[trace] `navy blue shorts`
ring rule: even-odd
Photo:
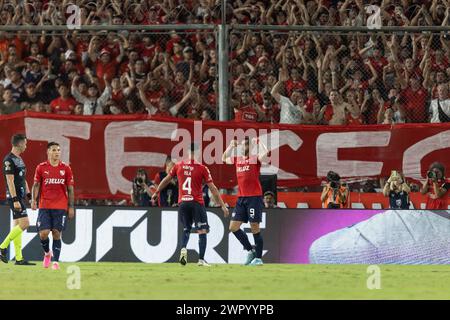
[[[66,221],[66,210],[54,209],[39,209],[38,217],[36,225],[39,231],[46,230],[51,230],[55,229],[61,232],[65,229]]]
[[[14,205],[12,199],[9,198],[8,201],[9,206],[12,211],[13,215],[13,220],[14,220],[26,217],[28,216],[27,213],[25,204],[23,199],[19,199],[19,202],[21,206],[21,209],[17,211],[15,210]]]
[[[194,230],[205,230],[209,231],[209,227],[208,222],[206,210],[204,206],[197,202],[193,201],[189,201],[185,202],[181,202],[181,203],[178,209],[178,212],[183,225],[184,231],[190,231],[192,228],[193,223],[194,225]]]
[[[246,223],[248,222],[253,223],[262,223],[262,212],[264,207],[263,198],[262,196],[251,196],[249,197],[239,197],[236,204],[234,211],[232,215],[232,221],[238,221]]]

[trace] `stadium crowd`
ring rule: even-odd
[[[230,35],[230,76],[232,117],[237,121],[325,125],[418,122],[445,122],[450,117],[449,76],[450,37],[443,33],[394,33],[389,35],[381,33],[269,32],[244,32],[233,30]],[[218,90],[217,69],[218,59],[214,32],[187,30],[183,32],[168,31],[164,32],[121,31],[117,32],[85,32],[81,31],[53,32],[0,32],[0,114],[9,114],[23,110],[61,114],[87,115],[96,114],[144,114],[205,120],[216,119]],[[69,16],[66,7],[75,2],[81,9],[81,24],[86,25],[220,23],[220,1],[209,0],[119,1],[28,1],[2,0],[0,4],[0,22],[4,25],[65,25]],[[230,24],[314,25],[327,26],[365,26],[368,18],[365,8],[367,1],[308,1],[302,0],[240,1],[228,1],[227,18]],[[370,1],[381,6],[382,25],[393,26],[449,25],[450,4],[445,0],[423,1],[419,0],[387,1]]]

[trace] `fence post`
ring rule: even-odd
[[[229,92],[228,71],[228,27],[224,20],[218,29],[219,31],[218,37],[219,39],[218,59],[219,67],[218,65],[219,81],[219,121],[225,121],[229,120],[229,113],[228,96]]]

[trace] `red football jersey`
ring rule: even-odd
[[[235,109],[235,117],[234,121],[239,122],[257,122],[258,119],[258,115],[253,106],[249,105],[250,106],[240,106],[239,109]]]
[[[68,206],[68,199],[67,186],[74,186],[74,181],[72,171],[69,165],[61,162],[56,166],[52,166],[49,161],[47,161],[40,164],[36,167],[34,179],[35,182],[40,183],[39,208],[44,209],[58,209],[67,210]]]
[[[69,96],[66,100],[60,97],[51,101],[50,105],[52,112],[52,113],[59,114],[63,114],[67,115],[72,114],[77,102],[76,100],[70,97]]]
[[[436,209],[447,210],[448,208],[449,199],[450,193],[450,179],[445,180],[443,179],[439,179],[438,182],[439,187],[443,188],[447,190],[445,194],[440,198],[434,199],[430,198],[430,196],[427,197],[426,209],[433,209],[438,210]],[[429,195],[433,194],[434,196],[434,191],[433,184],[429,179],[428,181],[428,193]]]
[[[194,160],[188,159],[190,160],[185,160],[178,163],[174,166],[169,174],[173,177],[178,176],[179,192],[179,197],[178,202],[191,201],[195,201],[204,206],[203,194],[202,189],[204,183],[208,183],[212,182],[212,178],[210,172],[208,168]]]
[[[233,157],[233,163],[235,164],[238,183],[238,197],[262,196],[262,188],[259,179],[261,164],[257,156],[244,157],[242,156],[240,157]]]

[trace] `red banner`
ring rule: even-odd
[[[143,116],[63,116],[29,112],[0,117],[0,153],[3,157],[10,151],[10,136],[18,132],[25,132],[29,140],[27,149],[23,156],[28,168],[27,180],[31,183],[34,170],[38,163],[46,160],[46,145],[48,141],[58,141],[62,146],[63,160],[71,164],[75,177],[77,195],[85,197],[111,197],[122,194],[128,194],[131,189],[131,182],[138,167],[147,168],[151,178],[162,169],[167,154],[181,154],[181,148],[192,140],[202,141],[203,161],[210,169],[216,185],[222,188],[230,188],[236,185],[234,168],[221,162],[222,153],[232,138],[243,134],[256,135],[266,142],[271,151],[271,166],[264,167],[262,173],[277,173],[278,185],[288,187],[319,184],[329,170],[335,171],[350,181],[351,178],[389,176],[391,170],[401,170],[407,177],[418,179],[424,177],[429,165],[434,161],[441,161],[450,171],[450,124],[418,124],[355,126],[308,126],[259,124],[228,122],[195,122],[183,119],[173,120]],[[4,179],[0,183],[0,195],[4,196]]]

